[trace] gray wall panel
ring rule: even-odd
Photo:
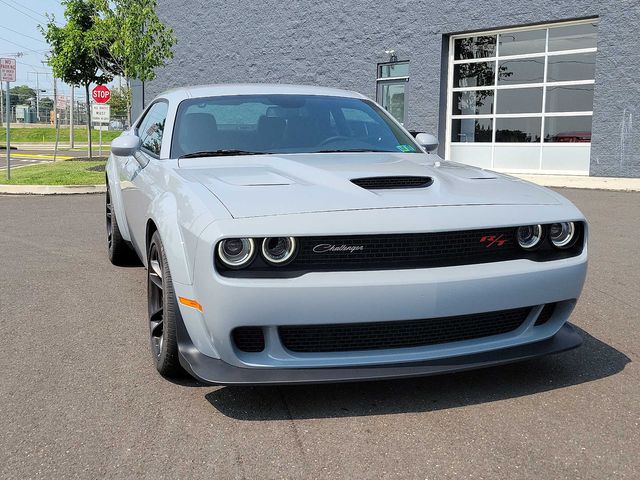
[[[148,103],[155,95],[170,87],[198,84],[234,82],[262,82],[316,84],[357,90],[375,99],[376,64],[387,60],[384,49],[395,49],[400,60],[411,60],[411,72],[407,92],[409,105],[406,125],[411,129],[433,132],[443,136],[444,120],[441,110],[443,81],[442,66],[443,37],[453,33],[567,20],[592,16],[600,16],[594,108],[591,175],[640,176],[640,51],[636,34],[640,25],[640,8],[638,0],[596,2],[587,0],[522,2],[513,0],[437,2],[433,1],[379,0],[375,2],[311,1],[264,1],[188,2],[173,0],[159,0],[158,11],[160,17],[173,27],[178,38],[174,60],[158,72],[157,78],[145,85],[145,99]]]

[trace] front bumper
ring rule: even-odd
[[[464,228],[473,228],[472,219],[500,224],[496,216],[521,215],[538,222],[537,212],[545,209],[496,207],[484,209],[481,216],[476,209],[461,207],[457,209],[433,209],[428,216],[414,208],[393,212],[363,212],[333,213],[322,221],[323,214],[301,216],[298,222],[280,218],[236,220],[211,224],[202,234],[193,260],[193,284],[174,283],[176,295],[197,300],[203,306],[201,311],[180,305],[187,342],[181,345],[184,367],[197,377],[212,383],[283,383],[311,381],[325,382],[430,374],[514,361],[532,355],[520,353],[541,349],[540,355],[563,349],[545,347],[545,342],[560,334],[581,292],[587,269],[587,246],[579,256],[548,262],[521,260],[438,268],[374,271],[315,272],[294,278],[232,278],[220,276],[214,267],[214,246],[222,235],[277,236],[287,231],[296,236],[315,233],[330,219],[337,234],[348,234],[350,229],[367,232],[366,225],[388,224],[390,231],[406,230],[405,225],[437,221],[437,230],[452,227],[443,216],[447,210],[452,222],[465,218]],[[382,322],[449,317],[531,306],[533,312],[521,327],[507,334],[420,347],[340,352],[293,352],[280,342],[278,326]],[[233,329],[244,326],[263,327],[265,334],[265,350],[255,353],[239,350],[232,340]],[[552,318],[545,325],[535,326],[536,317],[544,304],[559,303]],[[578,218],[559,212],[557,218]],[[552,221],[547,216],[541,223]]]
[[[194,377],[204,383],[215,385],[272,385],[349,382],[407,378],[450,373],[511,363],[569,350],[581,346],[582,338],[569,323],[565,323],[553,337],[538,342],[497,350],[435,360],[389,365],[362,367],[306,368],[244,368],[231,365],[221,360],[203,355],[193,344],[182,322],[178,326],[178,339],[181,365]]]

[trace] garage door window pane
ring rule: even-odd
[[[452,142],[474,143],[479,142],[492,142],[492,119],[452,119]]]
[[[496,142],[515,142],[524,143],[539,142],[541,135],[541,118],[500,118],[496,120]]]
[[[482,90],[478,91],[454,92],[453,111],[453,115],[468,115],[489,114],[493,113],[494,98],[494,94],[492,90]]]
[[[542,87],[537,88],[500,89],[497,93],[497,113],[501,114],[510,113],[537,113],[541,112],[542,105],[543,91]]]
[[[560,112],[591,111],[593,107],[594,84],[588,85],[575,85],[567,86],[547,87],[546,104],[546,112]]]
[[[499,56],[505,56],[544,52],[546,39],[546,30],[542,29],[543,30],[525,31],[503,33],[499,35]]]
[[[529,83],[539,83],[543,81],[544,75],[544,57],[529,58],[514,60],[499,61],[498,85],[505,85]]]
[[[596,52],[590,52],[590,53],[548,56],[547,79],[548,82],[562,81],[587,80],[591,80],[595,78],[595,62]]]
[[[596,39],[597,29],[596,25],[592,23],[551,28],[549,30],[549,43],[548,47],[549,51],[555,51],[579,49],[596,47]]]
[[[478,36],[456,39],[454,48],[456,60],[486,58],[495,56],[496,44],[496,35],[491,36]]]
[[[495,80],[495,62],[477,62],[473,63],[457,64],[454,67],[454,86],[459,87],[465,87],[488,86],[493,85]]]
[[[592,116],[559,117],[549,117],[545,118],[545,142],[568,143],[587,143],[591,141],[591,130]]]

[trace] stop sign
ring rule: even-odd
[[[97,85],[92,91],[92,97],[95,102],[102,104],[107,103],[110,99],[111,92],[110,92],[109,88],[103,85]]]

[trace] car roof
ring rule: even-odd
[[[343,97],[358,98],[365,99],[365,96],[357,92],[334,88],[303,85],[275,84],[219,84],[215,85],[206,85],[190,86],[172,89],[164,92],[157,97],[172,100],[181,100],[187,98],[200,98],[216,96],[241,95],[263,95],[284,94],[338,96]]]

